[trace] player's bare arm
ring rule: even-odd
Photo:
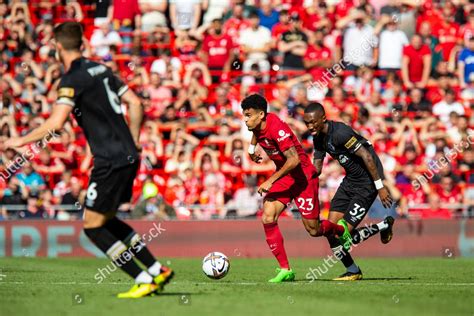
[[[285,158],[286,156],[286,161],[282,168],[276,172],[266,181],[260,185],[257,192],[261,195],[264,193],[269,191],[274,182],[291,172],[292,170],[300,164],[300,159],[297,151],[294,146],[284,152]]]
[[[382,203],[385,208],[390,208],[393,203],[392,197],[386,187],[382,185],[381,175],[379,175],[375,162],[372,156],[368,150],[361,145],[360,148],[354,153],[358,156],[362,158],[372,178],[376,184],[378,191],[380,199]]]
[[[28,134],[22,137],[18,137],[12,138],[8,140],[4,144],[6,148],[18,148],[30,143],[38,141],[42,139],[46,136],[53,131],[58,131],[61,129],[68,118],[73,108],[69,105],[61,104],[56,104],[53,108],[51,115],[42,125],[32,131]]]
[[[315,167],[317,172],[317,176],[320,176],[322,171],[323,165],[323,159],[315,159],[313,160],[313,164]]]
[[[252,136],[252,137],[248,150],[249,155],[252,161],[257,162],[255,163],[260,163],[262,159],[261,155],[255,153],[255,149],[257,144],[257,139],[254,133]]]
[[[130,116],[129,128],[136,145],[139,146],[139,137],[141,125],[143,118],[143,108],[139,98],[138,98],[134,92],[129,89],[121,96],[122,100],[126,102],[129,106],[129,118]]]

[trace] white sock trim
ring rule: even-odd
[[[379,230],[384,230],[388,228],[389,226],[385,221],[381,221],[383,222],[380,222],[376,224]]]
[[[143,271],[135,278],[135,283],[138,284],[149,284],[153,282],[153,277],[148,273],[149,272]]]
[[[158,276],[160,274],[162,265],[161,264],[160,262],[156,261],[152,266],[148,268],[148,273],[153,276]]]

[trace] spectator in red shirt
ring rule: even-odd
[[[208,32],[203,41],[201,53],[201,58],[204,64],[208,65],[208,67],[212,75],[213,82],[218,82],[220,76],[215,73],[212,73],[214,71],[222,71],[225,73],[229,72],[232,60],[233,41],[227,34],[223,34],[222,25],[222,21],[219,19],[214,19]]]
[[[320,30],[316,30],[313,34],[311,31],[309,38],[309,45],[303,57],[303,62],[305,67],[312,76],[313,80],[317,80],[322,77],[326,68],[331,67],[332,60],[331,51],[323,45],[324,37],[324,33]]]
[[[288,10],[281,10],[280,13],[279,18],[279,22],[275,25],[272,28],[272,38],[274,39],[275,43],[280,39],[281,35],[290,29],[290,21],[289,14]]]
[[[439,185],[436,189],[436,194],[438,195],[440,204],[440,209],[437,215],[444,218],[449,218],[453,216],[456,211],[455,206],[461,206],[463,199],[463,195],[459,186],[460,185],[454,184],[453,179],[449,176],[443,176]]]
[[[431,70],[431,53],[429,47],[423,44],[421,36],[416,34],[412,37],[410,45],[406,46],[403,51],[402,70],[402,78],[405,86],[409,89],[415,87],[424,89],[428,81]]]
[[[469,13],[468,17],[467,18],[467,23],[463,25],[460,27],[459,36],[463,41],[464,45],[467,46],[470,39],[470,38],[474,37],[474,9],[472,9]]]
[[[122,38],[124,46],[121,53],[127,54],[131,52],[130,44],[132,43],[132,36],[128,33],[133,32],[133,34],[138,36],[141,32],[141,12],[139,7],[138,0],[113,0],[112,8],[113,12],[113,23],[115,31],[124,32]]]
[[[435,28],[433,28],[434,34],[439,40],[440,44],[439,44],[442,51],[442,55],[444,60],[449,60],[450,55],[451,51],[457,43],[459,36],[459,26],[454,21],[454,8],[448,3],[443,7],[442,14],[442,18]]]
[[[223,26],[224,33],[230,37],[233,41],[237,41],[240,35],[240,31],[249,27],[249,22],[244,19],[244,4],[237,3],[239,4],[235,4],[234,8],[232,12],[232,16],[227,20],[225,22]]]
[[[330,18],[334,16],[328,13],[328,9],[326,3],[324,2],[313,1],[312,6],[307,7],[304,13],[303,20],[303,27],[311,31],[315,31],[320,28],[325,27],[331,28],[331,22]]]

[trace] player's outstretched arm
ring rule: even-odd
[[[315,159],[313,160],[313,164],[315,167],[317,172],[317,176],[320,176],[322,171],[323,165],[323,159]]]
[[[358,156],[362,158],[372,178],[379,193],[379,198],[380,196],[381,201],[385,208],[390,208],[393,203],[392,197],[387,189],[383,184],[374,160],[372,156],[368,150],[361,145],[360,148],[354,153]]]
[[[30,143],[38,141],[43,139],[49,134],[53,133],[53,134],[61,129],[68,118],[73,108],[69,105],[61,104],[56,104],[53,108],[51,115],[43,124],[26,135],[21,137],[12,138],[6,141],[4,145],[8,148],[18,148]]]
[[[284,152],[285,158],[286,156],[286,161],[282,168],[273,174],[268,180],[261,184],[258,190],[259,194],[265,193],[269,191],[274,182],[291,172],[292,170],[300,164],[300,159],[297,151],[294,145]]]
[[[129,106],[129,117],[130,119],[129,128],[136,145],[138,146],[139,142],[139,138],[140,130],[143,118],[143,108],[140,100],[133,91],[129,89],[121,96],[122,100],[126,102]]]

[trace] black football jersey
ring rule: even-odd
[[[122,113],[120,97],[128,90],[128,86],[115,76],[109,68],[102,64],[97,63],[84,58],[74,60],[68,72],[62,76],[58,89],[58,97],[57,104],[65,104],[73,107],[73,114],[78,123],[82,128],[90,146],[95,162],[104,161],[115,166],[124,166],[138,159],[138,153],[128,126]]]
[[[364,182],[374,182],[362,158],[354,153],[363,145],[371,154],[376,164],[380,176],[384,179],[383,167],[380,160],[376,154],[371,143],[352,129],[352,128],[342,122],[328,121],[328,133],[319,135],[313,138],[314,148],[314,159],[324,159],[327,152],[334,159],[338,161],[345,170],[346,174],[346,180],[357,183]]]

